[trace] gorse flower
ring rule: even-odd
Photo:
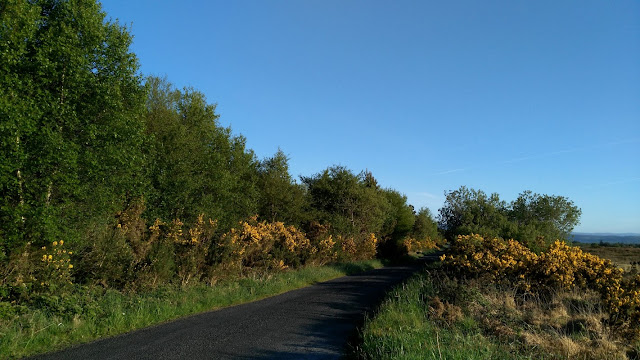
[[[40,249],[44,251],[42,255],[41,260],[44,266],[39,270],[40,286],[46,287],[56,285],[65,285],[71,283],[71,270],[73,266],[70,262],[71,251],[67,251],[64,247],[64,240],[52,242],[52,247],[50,251],[48,251],[45,245]]]
[[[408,253],[413,252],[429,250],[438,249],[440,248],[438,244],[434,240],[429,237],[427,237],[421,240],[412,237],[408,237],[404,239],[403,244],[405,248]]]
[[[460,236],[453,242],[447,254],[440,257],[444,265],[453,271],[469,276],[482,277],[497,283],[509,283],[527,291],[539,291],[558,288],[567,289],[577,288],[594,290],[599,293],[604,307],[608,310],[612,323],[620,325],[626,324],[631,326],[634,336],[640,336],[640,276],[626,282],[623,277],[624,271],[614,266],[610,261],[583,251],[579,247],[570,246],[562,241],[556,241],[545,251],[537,255],[516,240],[486,239],[479,235]]]

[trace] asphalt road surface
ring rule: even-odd
[[[342,355],[349,337],[354,334],[358,325],[362,324],[366,312],[377,306],[389,288],[405,279],[419,268],[415,266],[390,267],[369,271],[361,274],[343,277],[254,302],[200,314],[106,339],[74,347],[58,352],[39,356],[34,359],[226,359],[337,359]]]

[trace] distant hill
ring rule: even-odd
[[[613,233],[572,233],[574,242],[587,243],[598,243],[602,242],[607,243],[636,244],[640,244],[640,234],[628,233],[617,234]]]

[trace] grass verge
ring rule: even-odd
[[[429,320],[429,309],[426,302],[435,295],[436,288],[424,273],[416,274],[406,282],[392,290],[373,318],[367,318],[356,344],[352,344],[348,358],[357,359],[496,359],[513,358],[507,349],[483,335],[474,319],[470,317],[459,319],[445,327]],[[525,356],[516,357],[516,359],[530,359]]]
[[[214,286],[199,284],[184,288],[166,286],[151,292],[127,294],[113,290],[105,290],[98,288],[78,287],[74,301],[76,308],[73,315],[58,315],[39,309],[25,309],[21,313],[0,318],[0,358],[15,358],[58,350],[68,346],[119,334],[175,319],[184,316],[257,300],[320,282],[381,267],[382,263],[377,260],[364,261],[322,266],[311,266],[285,272],[260,275],[233,280],[222,281]],[[55,308],[56,302],[63,303],[64,299],[53,297],[47,299],[46,309]]]
[[[559,291],[547,299],[533,298],[524,298],[510,289],[478,284],[472,281],[449,278],[435,263],[427,271],[416,274],[406,282],[392,290],[374,315],[365,321],[357,339],[351,343],[348,358],[357,359],[604,359],[639,359],[640,342],[630,343],[606,326],[599,308],[597,295],[580,292]]]

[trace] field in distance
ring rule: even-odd
[[[627,273],[633,273],[632,268],[635,268],[637,272],[640,265],[640,246],[629,246],[621,245],[603,246],[599,244],[576,244],[584,251],[585,251],[598,256],[602,258],[611,260],[614,264],[621,268]]]
[[[640,245],[640,234],[628,233],[619,234],[615,233],[572,233],[573,241],[579,243],[598,243],[621,244],[625,244]]]

